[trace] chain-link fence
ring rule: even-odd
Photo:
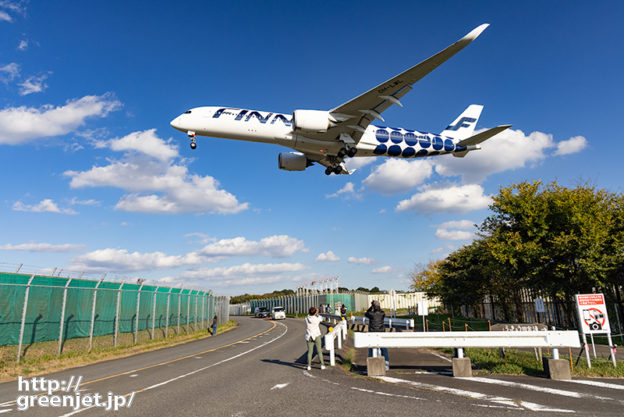
[[[62,352],[64,341],[76,338],[88,338],[88,349],[92,348],[94,336],[113,335],[113,346],[117,346],[119,334],[131,334],[136,344],[139,332],[148,332],[149,339],[166,338],[172,332],[178,334],[208,328],[214,316],[218,316],[219,325],[229,321],[229,297],[217,297],[207,291],[146,285],[139,281],[132,283],[7,273],[0,273],[0,346],[18,345],[17,358],[19,362],[23,343],[31,345],[37,342],[58,341],[58,355]]]

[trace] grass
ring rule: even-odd
[[[536,359],[534,353],[523,352],[511,349],[506,349],[506,354],[504,358],[500,355],[498,349],[478,349],[473,348],[465,350],[466,357],[470,358],[473,365],[477,366],[479,374],[502,374],[525,375],[540,376],[544,375],[544,370],[541,362]],[[576,364],[576,357],[573,357],[574,368],[571,374],[576,377],[605,377],[624,378],[624,362],[617,362],[617,367],[614,367],[611,361],[603,358],[591,359],[592,368],[588,368],[584,358],[583,358]],[[451,354],[453,349],[441,349],[441,351]],[[564,359],[569,361],[569,356],[560,355],[560,359]]]
[[[111,359],[124,357],[143,352],[155,350],[211,336],[206,329],[194,329],[192,325],[188,330],[182,325],[180,334],[176,334],[177,329],[175,326],[170,328],[168,338],[164,339],[164,329],[158,329],[157,332],[162,330],[162,335],[157,333],[154,340],[150,340],[148,331],[138,332],[137,343],[134,344],[133,333],[119,333],[118,338],[118,347],[113,347],[113,335],[98,336],[93,338],[93,349],[88,351],[89,338],[70,339],[64,342],[63,353],[57,357],[58,347],[58,341],[33,343],[22,347],[24,352],[21,362],[17,364],[17,346],[0,346],[0,382],[9,381],[15,379],[19,376],[27,377],[45,374],[79,366]],[[230,321],[218,327],[217,334],[236,328],[237,322]]]

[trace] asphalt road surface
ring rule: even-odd
[[[235,330],[202,340],[130,357],[72,369],[46,376],[46,381],[55,380],[63,383],[60,391],[38,396],[33,386],[22,383],[20,393],[18,381],[0,384],[0,415],[57,416],[99,416],[106,415],[135,416],[291,416],[296,415],[337,416],[443,416],[589,415],[622,416],[624,412],[624,381],[606,379],[558,381],[532,377],[513,377],[453,378],[441,372],[401,366],[394,367],[384,379],[351,376],[336,368],[321,370],[315,357],[311,371],[306,370],[306,350],[303,320],[289,319],[279,322],[237,316],[240,326]],[[92,398],[99,394],[101,403],[108,399],[109,393],[117,398],[120,409],[107,411],[102,407],[82,405],[78,408],[43,406],[55,396]],[[443,357],[423,350],[438,366],[449,362]],[[47,397],[43,404],[38,403],[40,397]]]

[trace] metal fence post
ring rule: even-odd
[[[150,339],[152,340],[154,339],[155,325],[156,304],[156,297],[158,289],[158,287],[156,287],[156,288],[153,295],[153,300],[152,319],[152,330]]]
[[[194,330],[197,330],[197,321],[198,305],[197,307],[198,299],[198,295],[199,291],[197,291],[195,295],[195,305],[194,322]]]
[[[96,285],[94,288],[93,297],[92,309],[91,320],[90,330],[89,343],[89,351],[91,351],[92,347],[94,328],[94,324],[96,305],[97,293],[97,289],[102,282],[104,278],[102,278]]]
[[[20,363],[21,354],[22,342],[25,324],[26,315],[27,311],[28,300],[30,287],[35,275],[33,274],[30,278],[27,284],[25,294],[20,330],[20,334],[19,338],[17,356],[17,362]]]
[[[139,311],[141,290],[144,284],[142,282],[137,293],[137,305],[136,309],[135,328],[133,341],[135,345],[137,342],[138,333],[139,315]]]
[[[172,289],[171,287],[170,289],[167,297],[166,316],[166,321],[165,334],[165,338],[169,337],[168,336],[168,327],[169,321],[170,301],[170,296]]]
[[[73,278],[69,278],[66,283],[63,294],[62,308],[61,313],[60,324],[58,344],[58,351],[57,356],[60,356],[62,351],[63,334],[64,324],[64,319],[66,307],[67,291],[69,285]]]
[[[189,331],[189,325],[190,307],[190,298],[192,290],[189,290],[189,294],[187,296],[187,308],[186,327],[186,333],[190,332]]]
[[[177,327],[177,331],[176,335],[179,335],[180,333],[180,325],[181,307],[181,297],[183,289],[183,285],[182,287],[181,285],[178,300],[178,312]]]
[[[205,302],[206,296],[205,292],[202,292],[202,318],[200,328],[203,328],[203,324],[205,320]]]
[[[120,304],[121,298],[121,291],[124,284],[123,280],[118,289],[118,294],[117,298],[116,311],[115,323],[114,336],[114,347],[118,346],[117,345],[118,332],[119,324]]]

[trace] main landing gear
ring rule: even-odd
[[[346,156],[350,157],[354,157],[355,156],[357,152],[357,148],[353,147],[348,147],[350,148],[344,148],[340,149],[337,155],[339,158],[343,158]]]
[[[196,149],[197,145],[196,143],[195,132],[189,131],[187,133],[191,141],[190,146],[192,150]]]
[[[341,174],[342,172],[342,168],[339,164],[338,166],[331,167],[331,166],[326,168],[325,173],[325,174],[329,176],[330,175],[333,173],[337,175]]]

